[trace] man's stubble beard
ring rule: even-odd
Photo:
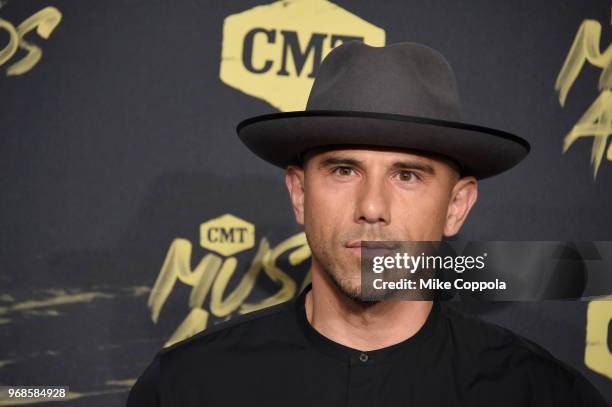
[[[332,282],[339,292],[357,304],[366,307],[370,307],[380,302],[379,300],[368,300],[363,297],[360,283],[356,288],[350,285],[350,279],[343,279],[341,272],[335,269],[343,267],[340,265],[335,266],[335,262],[328,260],[334,256],[328,252],[325,248],[318,245],[313,245],[309,240],[309,246],[311,247],[312,261],[316,261],[322,271]],[[322,256],[316,254],[321,252]],[[348,263],[346,267],[351,267]],[[361,273],[360,269],[356,272]]]

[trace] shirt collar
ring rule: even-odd
[[[353,364],[363,364],[384,363],[392,361],[402,354],[409,353],[418,353],[422,352],[429,339],[440,324],[440,305],[438,301],[434,301],[432,308],[425,323],[416,334],[405,340],[396,344],[383,348],[371,351],[363,351],[340,344],[326,337],[320,333],[311,325],[306,316],[305,303],[306,294],[312,289],[312,282],[302,290],[302,291],[294,300],[294,307],[297,319],[302,331],[314,348],[330,356],[342,361]]]

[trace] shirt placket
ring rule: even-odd
[[[371,407],[375,405],[376,396],[376,377],[375,366],[370,355],[366,352],[362,352],[351,355],[349,364],[349,368],[347,396],[347,407],[355,407],[366,406]]]

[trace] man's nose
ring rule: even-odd
[[[389,193],[383,180],[372,178],[366,178],[360,187],[357,199],[355,213],[355,221],[359,223],[365,222],[370,223],[382,223],[387,224],[391,221],[390,216],[390,210]]]

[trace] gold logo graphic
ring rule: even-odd
[[[238,283],[229,294],[226,294],[230,280],[238,268],[238,260],[232,255],[255,246],[255,226],[229,213],[201,224],[200,231],[200,240],[203,247],[229,257],[222,257],[214,253],[207,253],[192,270],[192,242],[182,238],[177,238],[172,242],[148,299],[148,304],[153,322],[157,323],[163,307],[178,281],[191,287],[188,302],[189,313],[163,346],[167,347],[207,328],[210,315],[220,318],[229,318],[234,313],[242,314],[269,307],[288,300],[295,296],[298,286],[294,278],[279,267],[276,262],[283,254],[288,254],[288,265],[297,267],[310,257],[311,253],[304,233],[299,233],[283,241],[275,247],[271,247],[268,239],[262,238],[253,259]],[[254,303],[245,302],[259,278],[267,278],[279,286],[278,291],[269,297]],[[300,290],[310,282],[309,271],[302,279]],[[209,296],[208,309],[203,308]]]
[[[589,303],[587,313],[586,339],[585,358],[585,365],[595,371],[612,379],[612,352],[608,346],[608,339],[609,325],[612,320],[612,296],[606,297],[601,300],[594,300]]]
[[[215,251],[225,256],[229,256],[253,247],[255,242],[255,228],[252,224],[230,214],[226,214],[201,224],[200,229],[201,242],[200,243],[203,248]]]
[[[19,48],[24,50],[28,53],[23,58],[9,66],[6,71],[7,76],[23,75],[32,69],[40,60],[42,56],[42,51],[39,47],[24,40],[24,36],[35,28],[38,35],[47,40],[63,18],[61,13],[56,7],[46,7],[25,20],[15,28],[13,24],[5,20],[0,18],[0,28],[9,34],[9,42],[4,48],[0,50],[0,67],[12,58]]]
[[[370,45],[377,46],[385,46],[385,31],[337,6],[326,0],[286,0],[275,2],[269,5],[259,6],[240,13],[228,16],[224,21],[220,78],[226,84],[252,96],[263,99],[281,111],[301,110],[305,107],[308,94],[320,63],[330,50],[348,40],[360,40]]]
[[[586,62],[603,70],[599,78],[598,89],[600,93],[598,97],[573,127],[563,140],[563,154],[580,137],[591,137],[593,141],[591,153],[591,161],[593,168],[593,178],[595,179],[605,153],[608,137],[612,132],[612,45],[608,46],[604,53],[600,52],[601,23],[593,20],[584,20],[580,26],[561,70],[556,80],[555,89],[559,94],[560,106],[564,106],[568,93]],[[612,161],[612,144],[609,144],[606,155],[607,160]]]

